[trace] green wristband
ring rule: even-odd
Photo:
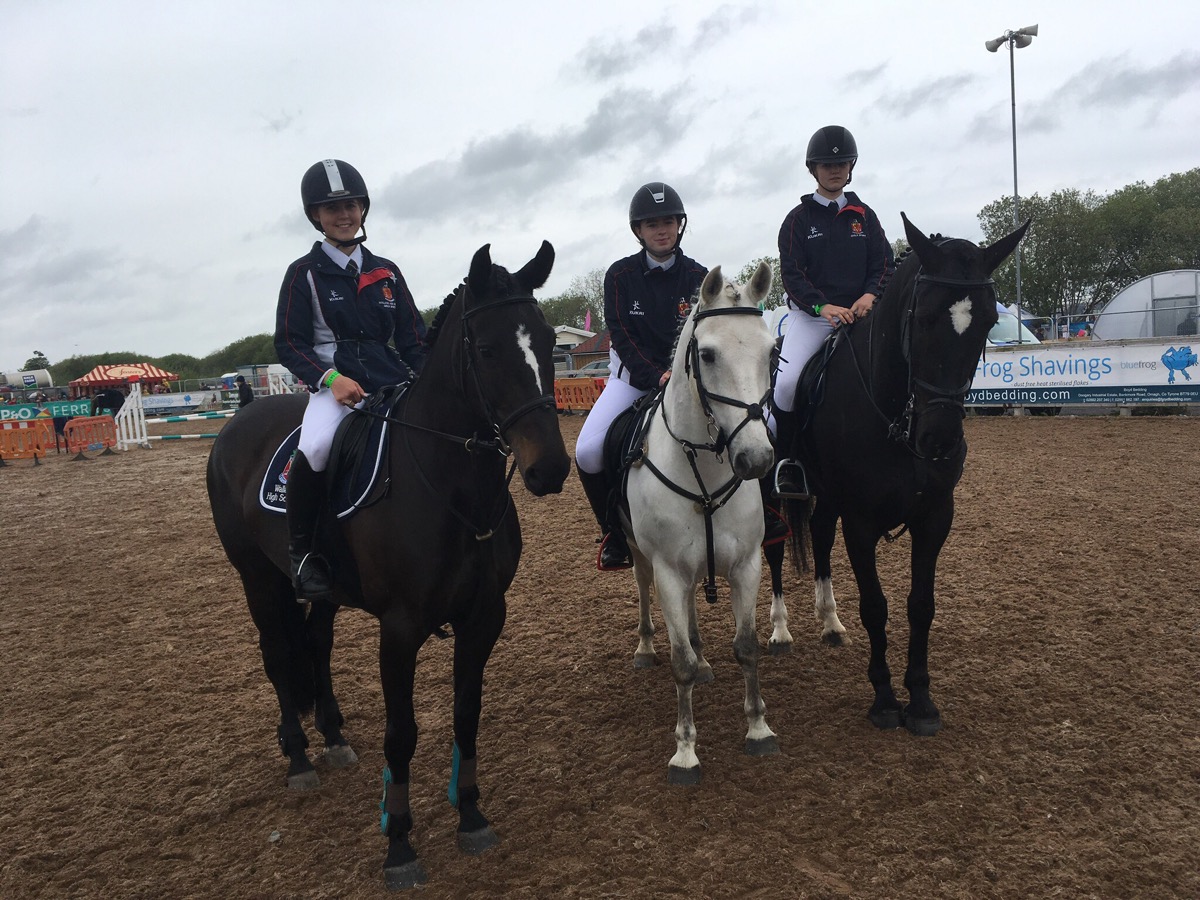
[[[323,385],[327,388],[331,388],[332,384],[336,378],[340,376],[340,373],[335,369],[330,371],[330,374],[324,379]]]
[[[813,307],[814,313],[818,316],[820,316],[822,308],[823,308],[824,304],[818,304]]]

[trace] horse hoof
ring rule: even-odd
[[[836,632],[828,632],[821,635],[821,640],[823,644],[832,647],[840,647],[848,645],[849,641],[842,633]]]
[[[654,654],[635,654],[634,659],[634,665],[635,669],[643,669],[652,668],[658,665],[659,661]]]
[[[325,762],[332,768],[339,769],[350,767],[358,763],[358,757],[348,743],[325,748],[324,755]]]
[[[900,710],[895,708],[889,708],[880,710],[871,710],[868,714],[868,718],[875,727],[881,730],[893,730],[898,728],[901,723],[901,717]]]
[[[386,887],[390,890],[399,890],[411,888],[427,882],[427,875],[419,860],[414,860],[401,866],[385,867],[384,872]]]
[[[314,789],[320,786],[320,780],[316,770],[309,770],[309,771],[287,775],[287,787],[291,790],[296,790],[300,791]]]
[[[942,722],[939,714],[930,718],[920,718],[910,715],[905,715],[902,721],[907,731],[916,737],[931,737],[937,734],[942,728]]]
[[[685,768],[674,766],[669,766],[668,780],[669,784],[687,786],[699,784],[701,777],[701,767],[699,765],[689,768]]]
[[[775,656],[789,655],[792,651],[792,643],[774,642],[769,642],[768,648],[770,655]]]
[[[478,855],[495,846],[499,843],[499,838],[491,827],[485,827],[476,831],[470,832],[457,831],[457,839],[459,850],[467,855]]]
[[[772,736],[767,738],[747,740],[745,746],[745,752],[748,756],[755,757],[761,757],[778,754],[780,752],[776,736]]]

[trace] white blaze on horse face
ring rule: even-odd
[[[518,327],[517,338],[518,345],[533,373],[535,384],[539,393],[544,395],[537,359],[532,347],[532,339],[523,324]]]
[[[971,322],[971,302],[969,298],[964,298],[950,307],[950,312],[952,324],[956,332],[961,335],[965,333]]]

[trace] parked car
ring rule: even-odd
[[[609,359],[605,358],[592,361],[577,369],[567,371],[560,374],[566,377],[580,377],[607,378],[610,373]]]

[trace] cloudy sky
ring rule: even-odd
[[[16,370],[37,349],[52,359],[110,350],[205,355],[243,336],[271,331],[281,274],[317,237],[300,212],[299,182],[304,169],[325,156],[349,160],[363,172],[372,194],[368,247],[399,262],[421,308],[435,306],[463,278],[474,250],[491,242],[495,260],[516,269],[548,238],[559,254],[543,298],[636,249],[625,220],[630,195],[644,181],[665,179],[679,190],[691,216],[685,249],[705,265],[737,269],[752,258],[776,254],[777,227],[813,183],[802,165],[807,138],[821,124],[845,124],[857,137],[861,159],[852,186],[879,214],[891,239],[901,235],[901,209],[923,229],[979,239],[978,210],[1013,191],[1008,49],[988,54],[983,41],[1037,22],[1041,34],[1015,56],[1020,193],[1089,188],[1101,192],[1200,166],[1200,5],[1182,0],[989,4],[933,2],[690,2],[678,3],[403,0],[355,3],[196,0],[183,4],[121,0],[0,0],[0,371]]]

